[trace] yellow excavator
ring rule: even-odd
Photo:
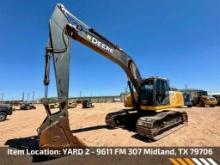
[[[134,127],[137,134],[150,140],[158,140],[186,124],[188,120],[186,112],[182,111],[171,110],[168,108],[181,107],[184,103],[182,93],[177,91],[172,91],[169,86],[169,81],[166,79],[158,77],[150,77],[144,80],[141,76],[136,65],[131,57],[125,53],[122,48],[112,42],[84,23],[72,14],[61,4],[57,4],[49,22],[49,38],[45,52],[45,72],[44,76],[45,96],[43,103],[47,114],[47,116],[38,130],[40,140],[39,144],[41,148],[48,147],[56,148],[65,147],[81,147],[86,146],[79,139],[72,135],[69,124],[68,113],[69,74],[70,52],[71,47],[70,40],[73,39],[94,50],[101,55],[120,66],[124,71],[128,78],[128,84],[130,92],[125,101],[125,106],[132,107],[131,108],[107,114],[105,121],[107,126],[113,128],[130,125],[130,126]],[[54,66],[59,104],[59,111],[55,113],[52,113],[49,107],[49,103],[47,94],[48,92],[50,65],[51,59],[52,59]]]

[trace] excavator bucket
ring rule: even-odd
[[[53,114],[50,116],[46,117],[46,118],[38,130],[40,140],[39,143],[40,148],[54,148],[73,147],[86,147],[86,145],[75,136],[72,135],[69,124],[68,113],[64,112],[60,112]]]

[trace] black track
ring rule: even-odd
[[[129,129],[136,130],[137,134],[147,139],[154,140],[158,140],[169,134],[173,132],[187,123],[188,119],[186,112],[174,111],[168,110],[152,114],[140,113],[134,110],[124,110],[116,112],[110,113],[106,116],[106,125],[112,128],[121,127],[125,127]]]

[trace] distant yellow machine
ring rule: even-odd
[[[183,94],[186,99],[185,98],[186,104],[193,106],[198,106],[203,107],[208,106],[215,107],[218,103],[217,99],[214,97],[210,95],[208,95],[208,92],[204,90],[198,89],[186,89],[182,90],[179,91],[183,92]]]

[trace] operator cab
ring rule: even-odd
[[[169,93],[170,89],[168,80],[163,78],[155,77],[151,77],[146,79],[145,79],[142,84],[141,91],[141,104],[144,105],[156,106],[163,105],[168,105],[169,103]]]
[[[206,91],[200,90],[202,91],[198,91],[197,94],[199,96],[208,96],[208,95],[207,91]]]

